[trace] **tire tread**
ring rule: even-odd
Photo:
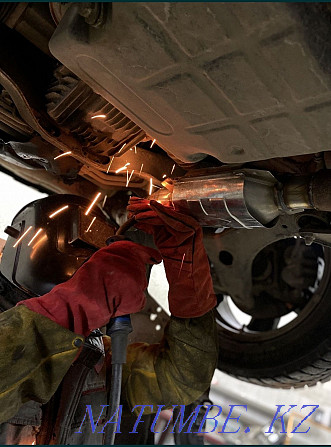
[[[243,381],[249,382],[257,385],[278,388],[300,388],[306,385],[310,387],[315,385],[319,382],[328,382],[331,378],[331,361],[329,360],[331,352],[326,354],[326,358],[323,356],[309,365],[295,372],[290,373],[286,375],[281,375],[272,377],[250,378],[227,373],[228,374]]]

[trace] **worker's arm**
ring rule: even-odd
[[[13,416],[24,402],[31,400],[42,402],[48,401],[54,393],[78,352],[77,344],[94,329],[106,325],[110,318],[136,312],[142,309],[145,303],[144,291],[147,287],[146,264],[153,264],[161,260],[160,254],[155,250],[127,241],[119,241],[98,251],[66,282],[58,285],[45,295],[20,302],[18,306],[0,314],[0,423]]]
[[[136,218],[136,227],[153,235],[155,244],[162,255],[169,286],[169,306],[172,316],[161,345],[134,345],[129,348],[129,361],[125,369],[125,392],[130,405],[180,405],[192,403],[208,389],[215,369],[218,356],[217,337],[213,312],[216,302],[207,254],[204,249],[202,229],[195,219],[177,212],[170,206],[164,206],[154,201],[149,201],[132,197],[128,209]],[[152,410],[147,407],[146,412]]]
[[[55,392],[65,374],[76,356],[84,338],[64,328],[47,318],[30,310],[24,306],[18,306],[0,314],[0,423],[15,415],[23,403],[32,399],[42,403],[47,402]]]
[[[216,365],[217,352],[214,316],[212,310],[204,316],[190,319],[183,319],[172,317],[166,329],[162,344],[133,344],[128,347],[128,361],[123,372],[124,393],[131,408],[135,405],[179,404],[188,404],[201,395],[208,387]],[[47,402],[53,395],[77,354],[85,338],[59,325],[48,318],[30,310],[25,306],[19,306],[0,314],[0,424],[16,414],[21,405],[30,400],[34,400],[43,403]]]
[[[171,317],[161,344],[148,345],[141,343],[132,344],[128,348],[128,354],[127,363],[124,367],[123,374],[123,392],[132,410],[135,405],[154,405],[154,413],[157,409],[156,405],[186,405],[191,403],[203,394],[209,387],[216,365],[218,353],[216,328],[214,311],[209,311],[204,316],[186,319]],[[145,414],[153,412],[150,408],[146,408]]]

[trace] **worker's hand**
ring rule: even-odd
[[[203,245],[202,229],[196,220],[177,212],[170,206],[164,206],[155,201],[150,201],[132,197],[128,209],[132,216],[136,218],[136,227],[154,236],[155,243],[162,255],[169,284],[169,307],[172,314],[178,317],[185,318],[202,316],[216,305],[208,258]]]
[[[145,298],[144,291],[147,287],[146,264],[155,264],[161,262],[162,258],[158,251],[129,241],[119,241],[99,250],[85,263],[75,273],[67,282],[57,285],[48,293],[40,297],[22,301],[18,303],[26,306],[31,310],[47,317],[64,327],[78,334],[87,336],[92,330],[106,325],[111,318],[140,311],[145,306]]]

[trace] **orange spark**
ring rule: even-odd
[[[13,246],[14,249],[22,240],[29,232],[32,228],[32,226],[30,226],[23,234],[16,242]]]
[[[156,141],[156,139],[154,139],[151,144],[150,148],[152,148]]]
[[[107,195],[105,195],[102,205],[102,209],[103,208],[105,204],[107,199]]]
[[[31,244],[41,232],[42,231],[44,230],[41,228],[39,229],[38,230],[29,242],[28,245],[29,247]]]
[[[111,166],[114,159],[114,156],[112,157],[107,169],[107,173],[108,175]]]
[[[106,115],[104,114],[98,114],[100,115],[95,115],[91,117],[91,119],[102,118],[106,118]]]
[[[66,152],[61,154],[55,157],[54,156],[54,160],[55,160],[64,156],[69,155],[73,152],[72,151],[68,151]]]
[[[137,149],[135,144],[134,149],[135,154],[137,154]]]
[[[126,143],[124,143],[118,152],[118,154],[121,152],[126,145]]]
[[[172,174],[175,168],[175,164],[174,164],[171,171],[170,176]]]
[[[153,186],[152,179],[153,178],[150,178],[150,182],[149,195],[153,194],[152,193]]]
[[[50,219],[54,217],[58,214],[65,210],[66,208],[67,210],[69,206],[67,205],[57,210],[50,215],[49,216]]]
[[[162,178],[166,178],[167,176],[165,173],[162,177]]]
[[[139,172],[139,174],[141,174],[143,166],[143,162],[142,164]]]
[[[186,253],[184,253],[182,259],[180,268],[178,276],[179,277],[182,270],[183,265]]]
[[[96,219],[96,217],[93,217],[93,218],[87,229],[86,228],[85,232],[88,232],[92,226],[94,222]]]
[[[126,187],[128,187],[130,181],[134,172],[134,171],[133,169],[128,179],[127,180]],[[128,171],[127,172],[128,174]]]
[[[126,169],[128,168],[126,167],[130,165],[130,163],[126,163],[123,167],[120,168],[115,171],[116,174]]]
[[[88,215],[94,205],[97,201],[101,194],[101,192],[98,192],[88,208],[85,213],[86,217]]]

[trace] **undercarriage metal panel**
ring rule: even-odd
[[[50,42],[50,48],[53,55],[101,95],[141,127],[165,149],[184,161],[194,162],[209,154],[226,163],[238,163],[331,150],[330,11],[328,4],[244,3],[185,3],[116,3],[110,4],[103,24],[98,28],[88,25],[78,13],[80,6],[72,6],[65,15]]]

